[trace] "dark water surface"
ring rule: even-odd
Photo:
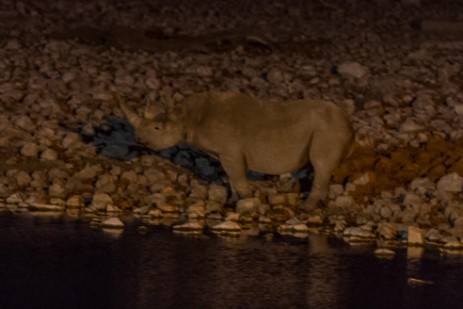
[[[246,241],[211,238],[198,239],[173,235],[167,230],[151,230],[147,235],[137,235],[135,227],[130,228],[118,239],[99,231],[91,230],[87,222],[70,219],[46,219],[0,212],[0,308],[463,308],[463,257],[441,257],[436,253],[428,253],[421,260],[407,259],[405,250],[401,250],[393,260],[380,260],[372,255],[373,247],[350,247],[338,240],[315,236],[303,241],[250,239]],[[409,286],[406,281],[409,277],[434,281],[431,285]]]

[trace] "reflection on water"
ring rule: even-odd
[[[337,240],[316,236],[304,241],[251,239],[246,241],[211,238],[199,239],[176,236],[165,230],[151,230],[144,236],[136,234],[136,226],[131,227],[118,239],[90,229],[88,223],[68,218],[49,219],[0,213],[0,308],[377,308],[458,308],[463,300],[459,287],[463,279],[463,258],[442,258],[435,254],[425,254],[422,259],[407,258],[404,249],[392,260],[380,260],[372,255],[373,248],[363,247],[352,248]],[[431,285],[409,286],[406,281],[410,277],[433,281]]]

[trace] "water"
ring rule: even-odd
[[[462,285],[463,279],[463,257],[441,257],[436,253],[428,253],[421,259],[407,259],[405,250],[400,250],[393,260],[381,260],[373,256],[371,247],[351,247],[338,240],[317,236],[301,241],[282,239],[267,241],[263,239],[231,240],[212,238],[199,239],[173,235],[168,230],[152,229],[145,235],[136,234],[136,226],[130,226],[119,239],[90,229],[88,223],[68,218],[46,219],[0,212],[0,308],[460,308],[463,303]],[[409,286],[406,282],[409,277],[433,281],[431,285]]]

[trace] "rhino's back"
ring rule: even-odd
[[[308,161],[307,150],[310,145],[311,135],[317,130],[331,130],[335,131],[346,130],[348,123],[347,119],[340,109],[333,103],[327,102],[304,100],[292,101],[281,103],[261,102],[247,95],[235,93],[208,93],[198,95],[197,101],[192,103],[188,115],[197,119],[190,129],[194,136],[191,142],[208,151],[219,155],[225,153],[241,152],[245,156],[249,168],[256,171],[273,174],[285,173],[300,167]]]

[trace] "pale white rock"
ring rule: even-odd
[[[211,67],[207,66],[199,66],[196,68],[196,72],[199,76],[204,77],[209,77],[213,76],[213,69]]]
[[[15,176],[16,182],[20,188],[28,185],[30,184],[32,180],[31,176],[27,172],[23,171],[19,171]]]
[[[374,251],[375,256],[379,257],[380,258],[393,258],[391,257],[395,256],[395,251],[392,250],[387,248],[379,248]]]
[[[149,210],[148,215],[149,216],[152,218],[162,218],[164,216],[161,210],[157,208],[154,208]]]
[[[340,195],[342,196],[337,196],[334,202],[334,204],[336,207],[347,208],[352,206],[354,202],[354,200],[352,196],[344,195]]]
[[[171,204],[173,203],[166,202],[162,203],[163,202],[156,204],[157,208],[161,210],[164,213],[177,213],[180,211],[179,206],[175,205]]]
[[[39,146],[35,143],[27,143],[22,146],[20,152],[23,156],[30,157],[37,157],[39,150]]]
[[[124,228],[124,224],[118,217],[115,217],[104,220],[101,224],[101,227],[107,229],[122,229]]]
[[[225,221],[223,222],[213,226],[212,229],[213,232],[221,233],[224,232],[241,232],[241,227],[237,222],[233,221]]]
[[[50,197],[57,197],[62,198],[65,196],[66,190],[64,186],[60,183],[54,183],[49,187],[48,192]]]
[[[438,180],[437,185],[437,190],[441,192],[461,192],[463,187],[463,178],[459,174],[454,172],[454,173],[449,174],[444,176]]]
[[[272,84],[277,85],[279,85],[284,82],[284,75],[282,71],[276,68],[273,68],[269,70],[266,75],[267,80]]]
[[[405,194],[402,204],[406,206],[412,206],[421,204],[423,201],[423,199],[419,196],[416,194],[412,193],[408,193],[406,194]]]
[[[444,250],[449,251],[456,251],[459,253],[463,253],[463,243],[459,241],[449,241],[451,242],[446,242],[443,247]]]
[[[66,134],[62,141],[62,145],[65,149],[69,149],[74,147],[80,144],[81,142],[81,140],[79,134],[72,132]]]
[[[106,193],[98,192],[93,195],[92,202],[92,207],[98,210],[106,210],[106,207],[111,204],[113,203],[113,201],[111,197],[107,194]]]
[[[81,208],[85,205],[84,200],[84,198],[80,195],[73,195],[67,199],[65,205],[69,208]]]
[[[397,228],[393,224],[385,222],[380,222],[376,230],[376,234],[379,238],[387,240],[393,240],[397,238]]]
[[[248,198],[246,199],[240,199],[237,203],[236,208],[236,212],[240,214],[247,213],[256,213],[258,210],[259,205],[261,204],[259,199],[257,198]]]
[[[288,199],[286,194],[281,194],[276,193],[278,194],[270,194],[268,197],[268,203],[271,205],[282,205],[287,204],[287,199]]]
[[[6,203],[9,204],[17,204],[25,201],[27,197],[25,194],[20,192],[17,192],[10,195],[6,198]]]
[[[409,226],[407,230],[407,241],[409,245],[413,245],[420,246],[424,245],[424,232],[419,228],[415,226]]]
[[[435,190],[436,188],[436,184],[426,177],[422,177],[424,178],[416,178],[411,181],[409,185],[409,188],[414,191],[422,195],[428,193],[426,192],[431,192]]]
[[[189,221],[185,223],[176,225],[173,226],[173,231],[176,232],[184,233],[187,232],[195,232],[200,233],[202,232],[204,228],[204,224],[201,223],[195,220],[196,221]]]
[[[454,106],[454,109],[457,115],[463,116],[463,104],[458,104]]]
[[[41,154],[40,157],[43,160],[52,161],[57,159],[58,157],[58,153],[54,150],[50,148],[46,148]]]
[[[342,75],[349,77],[353,77],[359,79],[363,78],[364,76],[368,75],[369,71],[369,69],[365,66],[364,66],[357,62],[345,62],[338,66],[338,72]]]
[[[328,191],[328,198],[333,199],[334,199],[338,196],[339,196],[344,192],[344,188],[342,184],[330,184]]]
[[[420,124],[413,118],[408,118],[401,124],[400,128],[400,132],[407,133],[412,133],[420,131],[422,131],[426,128],[424,126]]]
[[[370,173],[367,172],[367,173],[362,174],[359,178],[355,179],[352,183],[357,186],[358,185],[365,185],[369,183],[371,179],[370,178]],[[346,190],[347,192],[347,187]]]

